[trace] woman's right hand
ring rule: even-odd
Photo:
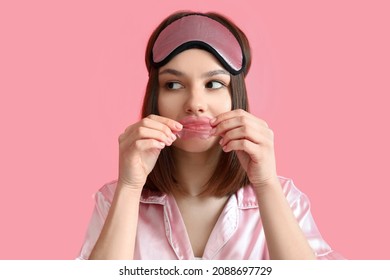
[[[156,115],[149,115],[149,116],[130,126],[118,137],[119,147],[119,173],[118,182],[127,187],[135,189],[142,189],[146,181],[147,176],[152,170],[162,149],[166,146],[170,146],[176,139],[174,132],[178,132],[182,129],[182,125],[174,120]]]

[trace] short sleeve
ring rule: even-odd
[[[89,257],[99,237],[111,205],[113,193],[112,187],[113,185],[108,184],[101,188],[94,196],[95,202],[95,206],[89,224],[85,237],[83,245],[80,251],[79,256],[75,259],[81,260],[85,260],[89,259]]]
[[[291,179],[286,179],[282,181],[283,189],[294,215],[296,218],[301,228],[309,243],[316,255],[317,259],[330,260],[344,259],[344,257],[338,253],[334,251],[324,239],[320,233],[312,215],[310,209],[310,202],[307,196],[303,193],[296,187]]]

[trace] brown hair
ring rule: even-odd
[[[223,196],[232,194],[245,185],[249,184],[249,180],[238,159],[236,153],[233,151],[228,153],[222,152],[220,158],[213,175],[208,181],[206,190],[202,193],[218,196]],[[246,87],[244,79],[248,72],[251,64],[251,56],[249,43],[245,35],[235,24],[225,17],[216,13],[205,13],[205,15],[219,22],[227,27],[237,39],[241,46],[246,64],[244,70],[240,73],[236,75],[231,75],[230,89],[232,102],[232,109],[241,109],[249,111]],[[159,115],[157,103],[158,99],[158,69],[153,67],[151,59],[153,45],[159,34],[164,28],[172,22],[184,16],[201,13],[187,12],[176,12],[165,19],[154,31],[149,39],[145,55],[146,66],[149,72],[149,78],[143,103],[142,114],[143,118],[151,114]],[[155,166],[146,181],[145,188],[155,191],[170,194],[174,188],[178,188],[177,182],[174,176],[175,166],[172,155],[171,147],[166,147],[161,152]]]

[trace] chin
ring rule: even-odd
[[[195,138],[188,139],[182,140],[184,139],[178,139],[174,142],[172,146],[183,151],[193,153],[199,153],[207,151],[218,146],[219,137],[214,136],[207,139]]]

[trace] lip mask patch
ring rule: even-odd
[[[184,140],[186,139],[195,138],[206,139],[210,137],[211,137],[211,132],[212,128],[210,124],[210,118],[206,117],[197,117],[191,116],[183,119],[179,122],[184,126],[182,130],[176,133],[176,134],[179,138]]]

